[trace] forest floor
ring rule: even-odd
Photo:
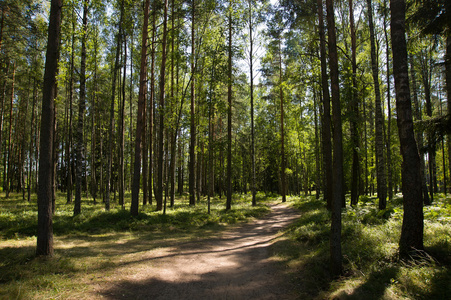
[[[0,212],[0,299],[297,299],[299,295],[284,262],[275,254],[276,244],[283,239],[283,232],[300,217],[299,211],[291,206],[275,202],[276,198],[264,200],[253,208],[247,198],[236,198],[234,209],[227,211],[223,209],[223,203],[217,199],[212,204],[212,214],[207,214],[204,206],[189,207],[179,203],[165,215],[153,210],[152,205],[143,209],[138,217],[131,217],[128,211],[118,207],[105,213],[99,205],[85,204],[83,213],[75,217],[71,215],[71,205],[65,204],[64,197],[59,197],[57,211],[54,217],[55,255],[49,259],[34,257],[35,246],[36,210],[34,203],[23,202],[20,195],[14,195],[10,200],[2,198]]]
[[[232,210],[224,210],[224,200],[216,197],[211,200],[211,213],[207,212],[207,200],[203,199],[195,206],[189,206],[187,194],[177,198],[174,206],[167,209],[166,214],[156,210],[154,205],[141,206],[139,216],[131,216],[129,211],[114,203],[110,211],[105,211],[100,203],[88,199],[84,200],[81,214],[73,217],[73,204],[67,204],[63,193],[58,194],[53,226],[55,255],[49,259],[35,257],[37,216],[36,196],[30,202],[24,201],[19,193],[6,198],[0,194],[0,299],[276,299],[322,299],[359,300],[451,299],[451,195],[438,194],[432,205],[424,207],[424,251],[421,259],[401,260],[398,256],[398,245],[403,215],[401,194],[396,195],[382,211],[378,209],[376,196],[361,196],[357,207],[348,207],[342,211],[342,244],[344,275],[338,278],[331,278],[329,274],[329,252],[330,214],[321,198],[314,196],[290,196],[283,205],[277,195],[257,194],[257,206],[251,206],[250,195],[234,195]]]
[[[234,228],[221,233],[219,237],[202,239],[191,242],[169,244],[163,247],[147,251],[137,251],[106,276],[101,275],[97,278],[95,283],[89,283],[92,287],[91,296],[95,297],[99,295],[107,299],[295,299],[296,297],[280,265],[270,257],[268,248],[277,237],[280,231],[295,220],[299,215],[297,211],[282,204],[271,205],[272,211],[263,218]]]

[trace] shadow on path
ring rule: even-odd
[[[272,212],[264,218],[225,232],[221,237],[202,240],[198,242],[188,243],[157,251],[138,261],[127,262],[115,272],[125,274],[112,282],[107,282],[98,289],[98,294],[108,299],[296,299],[291,286],[277,263],[268,258],[268,248],[277,237],[279,231],[283,229],[299,217],[299,213],[295,210],[280,204],[272,206]]]

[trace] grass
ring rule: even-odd
[[[324,202],[313,197],[291,198],[291,204],[302,212],[301,218],[286,231],[284,237],[274,245],[272,251],[279,261],[287,266],[287,270],[298,290],[300,299],[451,299],[451,198],[439,194],[433,205],[424,208],[424,238],[425,252],[422,259],[413,261],[403,261],[398,259],[398,244],[402,221],[402,199],[399,195],[389,203],[386,210],[378,212],[376,198],[364,197],[356,208],[349,207],[342,211],[342,247],[345,275],[338,279],[331,278],[328,273],[330,213],[325,209]]]
[[[252,208],[250,195],[234,196],[232,210],[225,211],[225,199],[212,198],[211,213],[207,214],[206,198],[195,206],[190,208],[187,196],[176,198],[174,207],[168,207],[165,216],[152,205],[141,206],[138,217],[133,217],[114,202],[110,211],[106,212],[101,203],[93,204],[91,199],[82,199],[82,214],[73,217],[73,204],[65,204],[65,194],[58,194],[54,224],[55,256],[50,259],[36,258],[34,254],[36,242],[37,211],[36,196],[32,197],[32,202],[23,201],[20,194],[12,194],[8,200],[0,194],[0,299],[42,299],[71,298],[75,299],[90,298],[85,292],[87,283],[103,282],[109,276],[114,276],[114,268],[140,261],[142,254],[151,249],[161,249],[175,243],[186,242],[215,235],[226,228],[266,214],[270,209],[264,204],[275,199],[259,195],[259,205]],[[125,206],[129,207],[129,194]]]
[[[55,256],[48,260],[35,257],[37,210],[35,196],[29,204],[19,195],[13,194],[8,200],[0,195],[0,299],[81,299],[94,297],[86,288],[114,278],[115,271],[122,266],[141,262],[146,252],[152,249],[158,251],[174,245],[216,235],[226,228],[266,214],[270,209],[264,204],[277,199],[258,194],[259,206],[251,207],[249,195],[233,198],[233,210],[225,211],[225,199],[212,198],[211,215],[207,215],[206,198],[194,207],[189,207],[187,195],[177,198],[173,208],[168,207],[166,216],[156,211],[153,205],[141,206],[138,217],[132,217],[127,209],[123,210],[113,202],[110,212],[105,212],[102,204],[93,205],[91,199],[83,199],[81,214],[73,218],[72,204],[67,205],[63,194],[58,194],[57,209],[54,219],[55,245]],[[361,197],[358,207],[343,209],[342,245],[345,273],[340,279],[330,278],[328,270],[330,215],[321,199],[310,197],[288,197],[288,202],[301,212],[301,217],[285,231],[281,238],[277,239],[271,249],[272,254],[282,264],[297,290],[300,299],[451,299],[451,198],[438,194],[434,204],[424,208],[424,234],[425,254],[421,260],[405,261],[398,260],[398,247],[402,218],[402,199],[398,196],[389,202],[386,210],[379,211],[374,197]]]

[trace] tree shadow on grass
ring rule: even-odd
[[[425,291],[420,293],[422,299],[448,300],[451,299],[451,271],[448,265],[447,269],[444,267],[438,272],[437,272],[430,282],[430,291]]]
[[[271,252],[277,259],[280,265],[289,266],[292,261],[297,262],[296,266],[287,268],[286,272],[299,295],[299,299],[316,299],[324,290],[328,290],[333,280],[329,272],[328,257],[329,253],[324,247],[320,247],[316,244],[290,239],[281,238],[271,246]]]
[[[346,295],[343,299],[356,300],[364,299],[369,300],[373,300],[382,299],[385,292],[391,284],[395,283],[398,276],[399,271],[399,267],[392,266],[383,269],[379,271],[373,272],[367,277],[366,281],[356,288],[355,288],[351,294]]]
[[[30,246],[25,247],[8,247],[0,248],[0,256],[1,260],[0,265],[0,283],[6,283],[18,279],[22,276],[18,270],[25,268],[25,265],[34,259],[35,255],[35,248]]]

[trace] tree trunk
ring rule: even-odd
[[[53,146],[54,148],[52,152],[53,152],[53,157],[52,182],[52,212],[54,215],[56,208],[56,185],[57,175],[56,177],[57,171],[57,153],[58,149],[57,145],[58,141],[57,140],[58,132],[57,121],[58,123],[57,114],[57,108],[55,105],[54,110],[54,136]],[[55,89],[57,89],[57,85],[55,85]],[[55,91],[55,95],[57,95],[57,91]]]
[[[164,153],[164,125],[165,103],[165,95],[166,55],[167,33],[167,20],[168,0],[164,0],[163,25],[162,48],[160,75],[160,94],[159,117],[159,123],[158,146],[158,158],[157,181],[157,193],[156,198],[157,206],[156,210],[161,210],[163,203],[163,175]]]
[[[282,57],[281,41],[281,37],[279,37],[279,90],[281,122],[280,131],[281,129],[281,188],[282,202],[286,202],[286,175],[285,171],[286,167],[285,154],[284,121],[284,106],[283,102],[284,102],[282,83],[283,83]]]
[[[66,182],[67,190],[67,204],[72,203],[73,191],[73,180],[72,175],[73,171],[72,166],[73,162],[72,155],[73,150],[72,147],[73,144],[72,135],[73,120],[72,119],[73,103],[74,81],[74,73],[75,45],[75,23],[74,16],[72,16],[72,24],[71,47],[70,74],[69,85],[69,113],[68,136],[67,138],[68,140],[66,148],[67,170],[67,184]],[[73,9],[71,14],[74,14]]]
[[[35,117],[37,101],[37,89],[36,78],[34,78],[33,83],[33,101],[32,108],[30,136],[29,149],[29,163],[27,188],[28,196],[28,202],[32,201],[31,200],[31,193],[32,177],[33,161],[32,156],[33,150],[35,146],[33,133],[35,129]]]
[[[122,98],[120,110],[120,119],[119,142],[119,202],[124,210],[125,179],[125,167],[124,163],[125,147],[124,139],[125,133],[125,107],[126,73],[127,51],[127,46],[126,37],[124,34],[124,51],[123,64],[124,68],[123,72],[122,89]]]
[[[5,183],[5,198],[9,198],[11,182],[12,180],[11,176],[12,170],[12,166],[13,162],[11,156],[13,153],[12,125],[13,119],[12,120],[13,113],[14,99],[15,77],[16,67],[15,62],[13,62],[12,83],[11,90],[10,105],[9,110],[10,108],[9,119],[8,139],[7,160],[7,171]]]
[[[407,51],[405,35],[405,0],[391,0],[391,29],[393,56],[393,70],[395,82],[398,130],[403,160],[402,167],[402,178],[403,206],[404,210],[401,237],[399,243],[400,251],[400,255],[408,258],[409,252],[423,249],[423,207],[420,168],[420,160],[414,135],[408,73],[407,58]]]
[[[119,68],[120,46],[122,43],[122,26],[124,10],[123,8],[124,4],[123,0],[121,2],[121,8],[118,32],[114,67],[113,68],[112,87],[110,109],[110,116],[108,136],[108,162],[106,178],[105,195],[105,210],[109,212],[110,206],[110,197],[112,173],[113,153],[113,140],[114,126],[115,98],[116,88],[117,72]]]
[[[93,203],[96,204],[96,199],[98,190],[97,183],[96,153],[97,133],[97,120],[98,120],[96,104],[98,99],[98,67],[97,57],[98,55],[98,43],[96,38],[94,42],[94,59],[95,57],[94,66],[94,92],[92,96],[92,113],[91,150],[91,192],[93,199]],[[95,34],[97,38],[98,32],[96,26],[95,29]]]
[[[132,187],[132,198],[130,211],[133,216],[138,216],[140,183],[141,155],[141,145],[143,130],[143,125],[146,101],[147,89],[147,50],[148,28],[149,10],[150,0],[145,0],[144,5],[144,17],[142,31],[141,57],[140,76],[138,103],[138,108],[136,130],[135,142],[134,169]]]
[[[25,190],[27,187],[28,180],[26,180],[28,177],[29,171],[25,162],[26,157],[27,143],[27,138],[26,133],[27,129],[25,125],[26,124],[22,124],[21,131],[21,148],[20,155],[21,157],[19,162],[20,176],[21,187],[22,189],[23,200],[25,200]],[[31,82],[32,80],[32,75],[31,71],[28,75],[28,84],[26,90],[26,103],[25,110],[23,113],[23,118],[27,118],[30,104],[30,89],[32,86]],[[33,123],[30,124],[31,128]],[[34,60],[32,63],[33,64]]]
[[[40,145],[39,174],[38,201],[38,226],[36,256],[53,256],[53,234],[52,211],[52,181],[53,135],[54,123],[53,116],[55,93],[56,80],[60,43],[61,13],[63,3],[62,0],[51,0],[48,34],[48,38],[43,89],[41,124]]]
[[[356,51],[356,37],[354,21],[354,17],[353,0],[349,0],[350,23],[351,39],[351,53],[352,75],[351,114],[350,128],[351,132],[352,148],[352,164],[351,187],[351,205],[353,206],[357,205],[359,198],[360,168],[360,159],[359,154],[360,142],[360,138],[358,125],[360,120],[359,107],[359,102],[357,88],[357,74]]]
[[[451,35],[450,31],[448,31],[448,35],[446,41],[445,67],[445,74],[446,90],[448,102],[447,101],[448,110],[448,114],[451,115]],[[448,165],[451,170],[451,139],[449,136],[448,138]]]
[[[176,152],[177,128],[176,130],[174,122],[171,122],[170,131],[171,144],[170,157],[169,177],[170,191],[170,206],[173,207],[175,200],[175,174],[176,156]],[[176,33],[175,28],[175,0],[171,0],[171,31],[172,29],[171,38],[171,93],[171,111],[174,106],[176,106],[176,100],[174,96],[174,89],[175,79],[174,75],[175,67],[175,37]]]
[[[321,162],[320,158],[319,137],[318,115],[319,114],[317,110],[319,106],[317,97],[318,93],[316,89],[314,91],[314,114],[315,136],[315,156],[316,176],[316,180],[315,184],[316,192],[316,196],[315,194],[316,199],[319,199],[320,195],[321,185]],[[297,191],[295,190],[295,191],[297,195]]]
[[[255,140],[254,117],[254,85],[253,64],[254,60],[253,57],[254,53],[253,52],[253,17],[252,0],[248,0],[249,10],[249,22],[250,48],[249,52],[250,72],[250,88],[251,122],[251,164],[252,162],[251,171],[251,177],[252,201],[252,205],[255,206],[256,204],[256,181],[255,158]]]
[[[377,62],[375,38],[373,23],[372,0],[367,0],[369,24],[371,48],[371,60],[373,80],[375,95],[375,128],[376,150],[376,159],[377,181],[377,193],[379,201],[379,209],[382,210],[386,208],[386,197],[387,193],[386,184],[386,168],[384,154],[384,139],[383,135],[384,127],[384,117],[382,111],[382,105],[379,81],[379,74]]]
[[[189,160],[189,205],[195,205],[196,186],[196,174],[195,169],[196,165],[195,156],[196,134],[195,117],[195,52],[195,0],[192,0],[192,13],[191,36],[191,73],[192,71],[191,80],[191,94],[190,117],[190,137]]]
[[[80,80],[80,91],[78,112],[77,133],[76,158],[76,184],[74,210],[74,215],[78,215],[81,211],[81,185],[83,180],[84,162],[84,141],[83,137],[84,123],[84,117],[86,105],[85,100],[86,102],[86,44],[87,24],[88,4],[88,0],[84,0],[83,3],[82,34],[81,57]]]
[[[228,103],[228,108],[227,141],[228,146],[227,149],[227,191],[226,210],[230,210],[232,202],[232,184],[231,180],[232,172],[232,113],[232,12],[233,8],[232,5],[232,1],[229,1],[228,14],[228,77],[228,91],[227,95]]]
[[[332,212],[330,242],[331,274],[338,277],[343,271],[342,263],[341,242],[341,209],[344,197],[343,188],[343,156],[342,131],[341,110],[339,88],[338,63],[338,58],[336,42],[334,8],[334,0],[326,0],[328,33],[329,59],[329,65],[331,77],[332,108],[333,112],[333,138],[334,142],[333,149],[333,185]]]
[[[2,48],[3,37],[4,21],[4,10],[3,6],[1,7],[2,13],[1,11],[0,27],[0,52]]]
[[[142,181],[143,197],[142,201],[143,205],[148,204],[149,194],[149,186],[148,177],[149,173],[148,166],[149,166],[148,161],[149,157],[148,150],[148,143],[147,138],[148,140],[147,129],[147,95],[145,101],[143,108],[143,112],[142,119],[143,117],[142,137]],[[148,85],[148,78],[146,78],[146,85]],[[146,93],[147,94],[147,90]]]
[[[319,27],[320,49],[321,70],[323,109],[322,132],[323,146],[322,144],[323,152],[323,160],[325,177],[324,192],[324,197],[327,203],[328,209],[332,209],[333,185],[332,158],[331,126],[330,103],[329,85],[328,81],[326,59],[326,45],[323,15],[323,0],[317,0],[318,8]]]
[[[3,140],[3,132],[4,116],[5,104],[6,92],[7,76],[5,76],[2,86],[2,89],[0,97],[1,97],[0,110],[0,156],[1,156],[3,149],[2,150]],[[9,60],[6,64],[6,69],[4,73],[7,75],[9,71]]]
[[[428,131],[426,135],[427,141],[428,162],[429,168],[429,197],[424,204],[429,205],[433,202],[434,194],[437,190],[436,181],[436,143],[433,137],[430,136]],[[428,53],[421,57],[421,72],[423,84],[424,92],[424,99],[426,103],[426,113],[428,117],[432,117],[432,113],[431,88],[431,79],[432,73],[429,69],[432,63],[430,56],[432,51],[429,49]],[[430,42],[433,43],[433,41]]]
[[[386,65],[387,91],[387,109],[388,113],[387,132],[386,136],[387,158],[387,168],[388,190],[388,199],[392,201],[393,195],[393,183],[392,172],[393,166],[392,168],[391,149],[391,121],[392,123],[391,116],[391,91],[390,68],[390,64],[389,59],[391,55],[390,52],[386,17],[386,13],[384,13],[384,21],[383,19],[384,32],[386,47],[385,51],[387,59]],[[384,6],[387,7],[386,0],[384,0]]]
[[[149,166],[148,171],[149,173],[148,178],[149,200],[149,204],[152,205],[153,184],[154,164],[153,165],[154,149],[155,144],[154,141],[154,109],[155,87],[155,46],[156,24],[156,13],[154,8],[152,14],[152,33],[151,56],[151,68],[150,72],[151,74],[150,85],[149,118],[148,124],[149,136]]]

